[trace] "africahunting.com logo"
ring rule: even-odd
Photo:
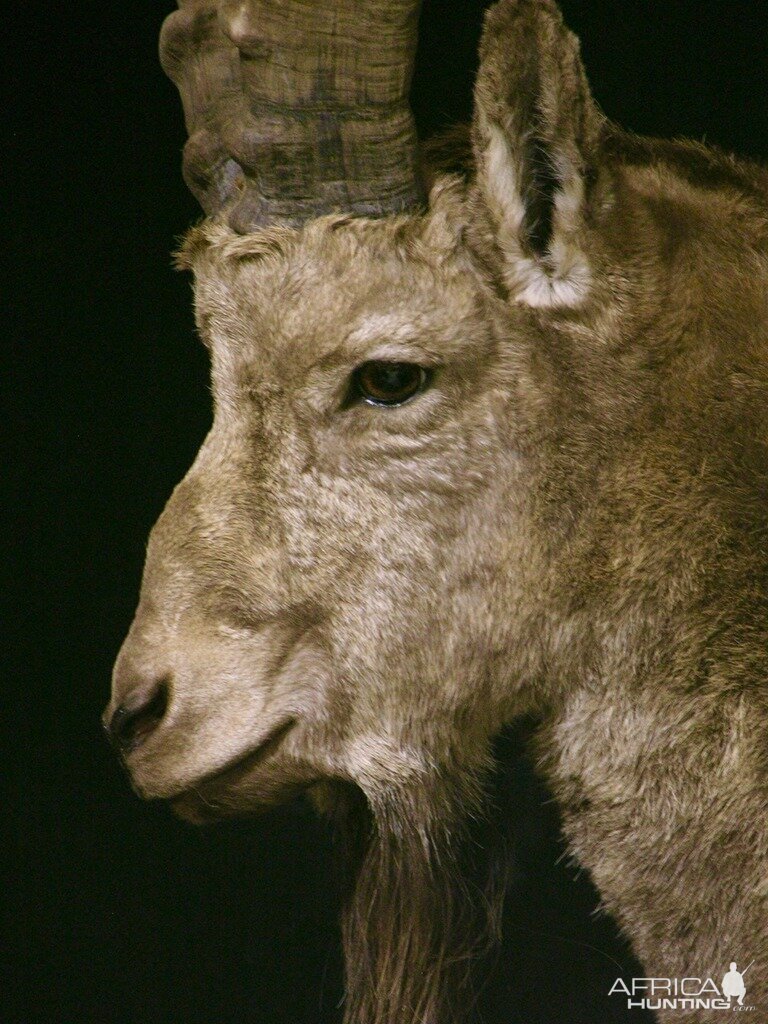
[[[739,972],[736,962],[731,962],[729,969],[724,975],[720,986],[710,977],[703,978],[697,977],[672,978],[652,977],[632,978],[629,982],[617,977],[608,994],[626,997],[628,1009],[665,1010],[720,1010],[736,1012],[741,1011],[746,1012],[753,1011],[756,1007],[745,1004],[746,988],[744,977],[755,961]]]

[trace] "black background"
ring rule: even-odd
[[[0,991],[3,1021],[88,1024],[319,1024],[336,1019],[341,992],[328,836],[302,804],[282,809],[253,822],[195,831],[133,796],[100,734],[99,715],[107,699],[111,664],[132,616],[148,532],[176,481],[184,474],[210,422],[205,353],[193,336],[188,279],[171,271],[169,251],[199,211],[180,180],[179,155],[184,139],[178,98],[156,62],[156,37],[170,3],[20,4],[4,26],[6,225],[1,257],[9,287],[2,320],[8,329],[2,378],[9,542],[5,650],[15,656],[3,683],[4,809],[11,814],[4,841],[7,975]],[[649,3],[645,0],[565,0],[566,18],[580,36],[594,92],[608,115],[637,132],[701,138],[761,159],[768,153],[765,3],[755,2]],[[563,864],[551,812],[538,809],[541,796],[518,765],[510,781],[510,805],[518,820],[517,875],[510,898],[506,944],[487,1014],[489,1024],[597,1024],[624,1019],[604,993],[618,973],[632,974],[632,960],[615,939],[611,922],[589,918],[596,899],[585,878]],[[414,104],[422,134],[468,115],[482,2],[425,0]]]

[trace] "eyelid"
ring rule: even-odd
[[[439,355],[426,349],[417,343],[410,344],[401,342],[394,343],[390,342],[381,344],[362,353],[352,372],[369,362],[414,363],[426,369],[435,369],[443,364],[443,358]]]

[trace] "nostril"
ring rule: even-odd
[[[121,752],[126,753],[134,750],[143,743],[159,724],[166,712],[168,701],[168,689],[166,681],[162,681],[138,702],[134,700],[121,704],[114,713],[108,725],[107,730],[110,739]]]

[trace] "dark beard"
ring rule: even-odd
[[[336,826],[345,876],[345,897],[342,915],[342,936],[345,960],[345,1024],[463,1024],[473,1021],[478,996],[491,970],[500,939],[502,911],[510,857],[492,773],[484,780],[458,773],[453,780],[447,774],[409,793],[388,794],[373,806],[356,787],[338,788],[327,807]]]

